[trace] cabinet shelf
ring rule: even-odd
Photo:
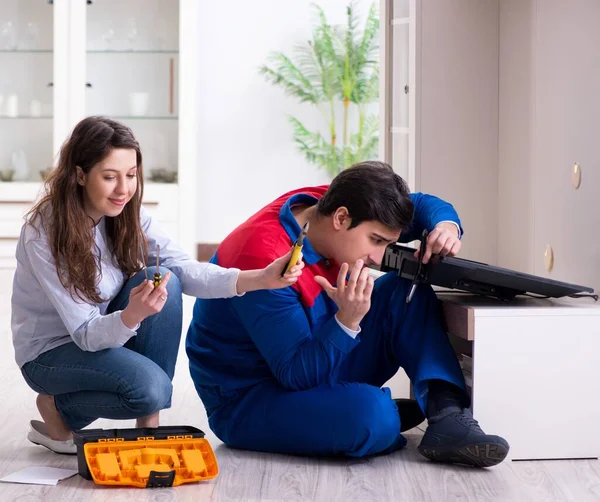
[[[118,120],[178,120],[178,116],[126,116],[112,115],[108,115],[112,118]]]
[[[3,53],[10,54],[12,53],[17,54],[53,54],[54,51],[51,49],[39,49],[35,50],[15,49],[0,49],[0,53],[5,54]]]
[[[19,115],[15,117],[11,116],[0,116],[0,120],[6,120],[4,119],[15,120],[19,120],[40,119],[51,119],[54,117],[51,115],[42,115],[38,116],[26,115]]]
[[[86,50],[87,54],[137,54],[141,55],[162,54],[168,54],[175,55],[179,54],[179,50]]]

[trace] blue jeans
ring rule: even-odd
[[[84,351],[71,342],[60,346],[41,354],[33,361],[26,363],[21,371],[29,386],[38,393],[54,396],[58,412],[71,430],[81,429],[99,418],[118,419],[133,419],[151,415],[171,405],[172,384],[182,329],[182,294],[180,280],[172,273],[167,285],[168,299],[161,312],[148,317],[141,323],[136,335],[129,339],[123,347],[107,349],[95,352]],[[128,303],[130,290],[140,284],[145,276],[143,271],[130,278],[108,307],[107,313],[124,309]],[[169,270],[161,268],[163,277]]]

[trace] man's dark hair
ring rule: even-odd
[[[334,178],[323,197],[318,201],[317,212],[319,216],[329,216],[342,206],[348,209],[352,221],[349,228],[353,228],[366,221],[376,221],[391,229],[402,230],[408,227],[413,217],[414,207],[409,195],[410,191],[406,183],[388,164],[377,161],[365,161],[357,164],[343,171]]]

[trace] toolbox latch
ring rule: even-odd
[[[150,471],[148,480],[147,484],[147,488],[164,487],[171,487],[175,479],[176,471],[172,470],[173,471],[166,472]]]

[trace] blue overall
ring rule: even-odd
[[[186,343],[192,378],[208,413],[210,427],[223,442],[233,447],[260,451],[314,455],[345,455],[359,457],[393,450],[404,446],[406,441],[400,434],[400,419],[389,389],[380,387],[402,367],[412,382],[417,400],[424,410],[427,399],[428,379],[442,379],[464,388],[463,377],[443,325],[439,302],[429,286],[419,286],[411,302],[405,303],[411,283],[391,272],[376,281],[370,310],[361,323],[361,332],[355,339],[343,331],[333,316],[338,308],[318,286],[315,290],[314,275],[324,275],[334,284],[337,269],[328,271],[323,259],[306,243],[304,250],[305,270],[297,287],[273,291],[255,291],[233,299],[197,300]],[[249,220],[222,243],[213,261],[224,266],[258,268],[284,253],[300,230],[289,209],[298,197],[287,194],[287,198],[268,206],[276,209]],[[453,209],[438,199],[427,200],[438,212],[428,228],[443,220],[458,221]],[[290,239],[268,239],[275,231],[273,214],[280,216],[275,222]],[[239,241],[244,241],[243,253],[239,252]],[[431,215],[431,207],[420,210]]]

